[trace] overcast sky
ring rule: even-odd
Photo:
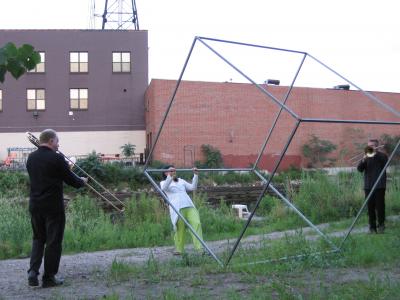
[[[259,0],[237,1],[233,0],[136,0],[140,29],[149,31],[149,78],[174,79],[178,78],[194,37],[203,36],[289,49],[305,51],[319,59],[362,88],[367,90],[399,92],[400,66],[400,24],[398,0],[365,0],[361,1],[341,0],[332,1],[310,0],[279,0],[275,1]],[[64,29],[89,28],[90,15],[89,10],[91,0],[0,0],[0,29]],[[244,81],[239,75],[225,74],[222,72],[217,80]],[[206,59],[199,58],[203,65],[212,72],[213,65]],[[96,0],[98,11],[104,6],[104,0]],[[243,56],[243,61],[251,57]]]

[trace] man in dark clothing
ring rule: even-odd
[[[368,146],[375,150],[370,154],[366,154],[357,167],[358,171],[364,172],[364,183],[365,197],[368,196],[388,160],[387,155],[376,150],[379,144],[378,140],[368,140]],[[386,169],[368,202],[368,212],[370,233],[383,233],[385,228],[385,200],[386,178]],[[376,225],[376,211],[378,218],[378,228]]]
[[[63,156],[57,153],[59,145],[57,133],[49,128],[41,133],[39,139],[40,145],[37,150],[31,153],[28,158],[26,165],[30,180],[30,192],[29,209],[31,217],[31,222],[33,234],[32,249],[30,260],[30,267],[28,271],[28,282],[30,286],[39,286],[38,276],[44,253],[44,273],[42,279],[42,287],[49,287],[61,285],[62,281],[54,278],[58,271],[61,256],[63,239],[65,224],[65,213],[63,199],[63,182],[76,188],[83,187],[87,181],[87,178],[79,177],[72,173],[68,165]]]

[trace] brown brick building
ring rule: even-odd
[[[246,167],[255,162],[258,154],[279,110],[279,106],[258,90],[254,85],[242,83],[226,83],[182,81],[159,139],[153,153],[153,159],[173,163],[178,166],[192,167],[194,161],[202,159],[201,144],[212,145],[221,151],[225,166],[230,167]],[[360,91],[297,87],[292,90],[286,104],[302,118],[322,118],[356,120],[381,120],[399,122],[398,117],[382,108]],[[348,158],[359,152],[359,145],[365,143],[369,137],[380,137],[384,134],[400,135],[400,126],[391,125],[340,124],[320,123],[302,123],[299,128],[288,150],[282,165],[283,168],[293,165],[304,166],[308,163],[301,154],[301,148],[313,134],[322,139],[329,140],[337,146],[337,150],[332,155],[338,165],[349,165]],[[145,95],[146,109],[146,123],[147,149],[153,144],[168,103],[176,85],[176,81],[166,80],[152,80]],[[296,122],[287,112],[283,112],[262,156],[260,168],[271,170],[282,150]],[[370,92],[387,104],[400,111],[400,95],[396,93]],[[282,102],[289,87],[281,86],[261,85]]]

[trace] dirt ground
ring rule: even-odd
[[[230,290],[244,297],[254,288],[254,282],[247,282],[234,273],[220,273],[200,274],[201,278],[196,282],[191,278],[185,278],[179,282],[173,281],[149,282],[145,280],[132,278],[121,282],[113,282],[105,279],[105,275],[114,260],[140,265],[148,262],[150,256],[161,262],[176,259],[173,255],[173,247],[140,248],[104,251],[71,255],[62,255],[59,274],[65,281],[63,286],[45,289],[38,287],[32,288],[27,285],[27,270],[29,263],[29,259],[14,259],[0,261],[0,299],[97,299],[112,295],[118,295],[122,298],[137,299],[162,298],[166,290],[185,290],[189,294],[194,292],[201,295],[202,290],[207,291],[207,295],[217,298],[226,295],[226,291]],[[331,269],[317,278],[313,277],[313,280],[329,281],[368,280],[372,269],[350,269]],[[242,245],[256,245],[261,239],[276,239],[281,238],[286,234],[292,234],[296,231],[287,231],[285,232],[276,232],[261,236],[251,236],[242,240]],[[394,266],[385,270],[375,270],[376,276],[383,279],[387,276],[398,282],[400,281],[400,272],[399,267]],[[222,252],[228,244],[232,245],[233,240],[229,241],[224,240],[206,243],[216,253]],[[310,240],[317,236],[309,227],[302,230]],[[367,232],[367,227],[353,230],[352,234]],[[257,283],[262,284],[268,282],[269,278],[257,278]],[[343,232],[332,232],[334,236],[343,235]],[[312,277],[312,274],[305,274],[301,276],[308,276]],[[303,277],[305,281],[310,280]],[[330,226],[326,224],[321,226]]]

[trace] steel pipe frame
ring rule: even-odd
[[[332,254],[337,253],[341,250],[336,250],[319,251],[307,254],[303,254],[287,256],[282,257],[274,259],[269,259],[252,262],[242,263],[232,265],[236,267],[245,266],[259,264],[270,263],[283,261],[297,259],[301,259],[301,258],[318,256],[326,254]]]
[[[173,209],[182,220],[192,233],[199,241],[202,245],[207,251],[218,263],[222,268],[223,264],[210,248],[207,245],[199,236],[190,224],[183,216],[180,212],[169,200],[167,196],[161,189],[149,174],[145,171],[144,173],[149,180],[153,186],[160,194],[163,198],[166,203]]]
[[[219,169],[205,168],[198,168],[197,170],[205,172],[212,172],[219,171],[223,172],[232,171],[253,171],[253,168],[223,168]],[[166,169],[148,169],[145,171],[150,172],[154,172],[158,173],[162,172],[166,172]],[[175,170],[180,171],[189,172],[193,171],[193,169],[183,168],[178,168]]]
[[[250,82],[258,88],[261,92],[269,97],[273,102],[279,106],[287,112],[294,118],[297,120],[301,119],[298,115],[287,106],[279,101],[276,97],[263,88],[262,86],[258,84],[243,72],[235,66],[214,49],[206,43],[201,39],[199,39],[199,43],[200,42],[206,47],[220,58],[231,67]]]
[[[280,116],[283,110],[283,107],[280,107],[279,112],[278,112],[265,140],[263,146],[262,146],[253,168],[255,171],[255,168],[258,164],[261,158],[262,154],[263,154],[271,136],[278,122]],[[306,57],[305,53],[293,79],[292,83],[284,98],[283,104],[286,105],[287,100],[289,96],[294,84],[303,65]]]
[[[332,246],[335,250],[324,252],[318,252],[310,255],[325,253],[334,253],[340,251],[367,203],[378,182],[391,161],[399,146],[400,140],[391,155],[388,161],[360,210],[339,247],[332,243],[326,235],[325,235],[287,199],[272,186],[271,182],[295,134],[301,123],[308,123],[312,122],[323,123],[339,123],[362,124],[387,125],[400,125],[400,122],[361,120],[324,119],[312,118],[301,118],[286,105],[286,102],[306,57],[308,56],[350,84],[357,88],[373,101],[399,118],[400,112],[383,102],[373,95],[364,91],[356,85],[314,57],[305,52],[246,43],[202,37],[195,37],[170,100],[153,144],[151,148],[144,167],[144,173],[154,187],[184,222],[203,246],[218,263],[221,266],[227,267],[232,258],[266,191],[270,188],[305,221]],[[253,168],[221,169],[198,169],[201,171],[250,171],[254,172],[263,179],[265,186],[257,200],[256,205],[242,230],[240,235],[224,264],[218,258],[197,234],[187,221],[173,205],[169,201],[167,196],[160,188],[150,175],[149,172],[162,172],[166,169],[148,169],[148,166],[165,122],[174,100],[195,45],[196,41],[199,41],[211,51],[259,89],[264,94],[280,107],[280,109],[266,138]],[[298,69],[290,87],[282,103],[266,90],[241,71],[215,50],[203,41],[205,40],[234,44],[295,53],[304,55],[301,63]],[[297,122],[290,135],[269,179],[265,179],[256,169],[262,154],[264,152],[273,131],[283,110],[287,111]],[[278,259],[262,261],[268,262],[305,256],[306,255],[297,255]],[[179,171],[190,171],[193,169],[176,169]]]
[[[319,228],[310,221],[295,205],[293,205],[291,201],[282,194],[270,183],[269,188],[280,198],[284,201],[286,205],[290,207],[297,214],[313,229],[323,238],[324,238],[327,243],[330,244],[335,251],[338,251],[339,249],[324,233],[319,230]],[[267,178],[266,180],[256,169],[255,172],[264,182],[267,182]]]

